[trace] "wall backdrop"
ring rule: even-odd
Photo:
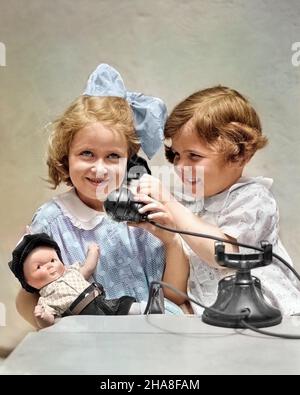
[[[45,125],[63,111],[68,104],[83,91],[88,74],[101,62],[109,63],[120,71],[128,88],[161,97],[170,109],[181,99],[196,90],[218,84],[224,84],[239,90],[249,98],[260,114],[265,132],[270,141],[269,146],[257,155],[247,170],[248,174],[269,176],[275,179],[273,190],[281,210],[281,236],[298,269],[300,269],[299,248],[300,214],[300,146],[299,142],[300,108],[300,64],[296,43],[300,41],[300,0],[251,0],[160,0],[76,0],[12,0],[8,2],[0,0],[0,189],[0,348],[3,355],[11,350],[30,328],[18,315],[14,307],[14,300],[19,287],[6,266],[11,252],[37,207],[54,195],[43,180],[46,175],[45,152],[47,133]],[[163,156],[161,152],[153,159],[152,164],[165,164]]]

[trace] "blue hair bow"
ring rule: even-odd
[[[91,96],[114,96],[121,97],[127,100],[131,106],[134,116],[135,129],[140,141],[143,150],[150,160],[159,149],[163,143],[164,137],[163,131],[167,116],[167,110],[164,102],[160,99],[155,97],[147,96],[141,93],[127,91],[125,87],[121,76],[114,68],[106,64],[100,64],[90,76],[88,80],[86,88],[83,94]]]

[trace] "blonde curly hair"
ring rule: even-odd
[[[191,122],[203,142],[223,157],[224,163],[235,162],[246,163],[254,154],[257,150],[262,148],[267,144],[268,140],[262,133],[261,123],[258,115],[247,99],[235,90],[222,86],[218,86],[199,91],[191,95],[176,106],[168,118],[165,127],[165,138],[171,138],[180,133],[187,122]],[[172,164],[174,159],[170,149],[166,148],[166,157]]]
[[[47,154],[48,176],[48,181],[54,189],[62,182],[70,186],[73,186],[69,173],[68,157],[71,144],[76,133],[90,123],[100,122],[109,127],[113,127],[114,130],[126,138],[128,145],[128,158],[139,151],[140,144],[134,129],[133,113],[131,107],[125,99],[118,97],[102,97],[86,96],[84,95],[77,98],[60,117],[52,123],[52,131],[49,137]]]

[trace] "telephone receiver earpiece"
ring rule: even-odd
[[[141,214],[137,211],[146,204],[135,201],[133,194],[128,187],[131,181],[139,179],[144,174],[152,174],[146,160],[136,155],[132,156],[127,165],[127,173],[126,184],[121,186],[120,188],[111,192],[104,203],[104,208],[107,214],[114,220],[118,222],[143,222],[147,221],[147,214]]]
[[[122,221],[131,222],[143,222],[147,221],[147,214],[140,214],[138,210],[145,205],[144,204],[136,201],[134,199],[133,193],[127,188],[124,186],[119,189],[112,191],[108,196],[104,204],[104,208],[107,214],[114,220],[118,222],[124,222]]]

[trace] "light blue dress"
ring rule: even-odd
[[[144,229],[129,226],[125,223],[118,223],[112,220],[107,215],[98,212],[85,205],[78,197],[74,189],[73,189],[54,198],[40,207],[34,215],[30,228],[31,233],[45,232],[57,242],[61,249],[63,261],[67,265],[85,261],[88,245],[94,241],[100,246],[100,258],[94,276],[95,280],[103,285],[108,299],[117,298],[126,295],[135,297],[138,302],[148,300],[149,286],[152,280],[161,280],[164,268],[165,252],[162,242]],[[182,313],[181,309],[173,303],[168,301],[165,308],[171,313],[178,314]]]

